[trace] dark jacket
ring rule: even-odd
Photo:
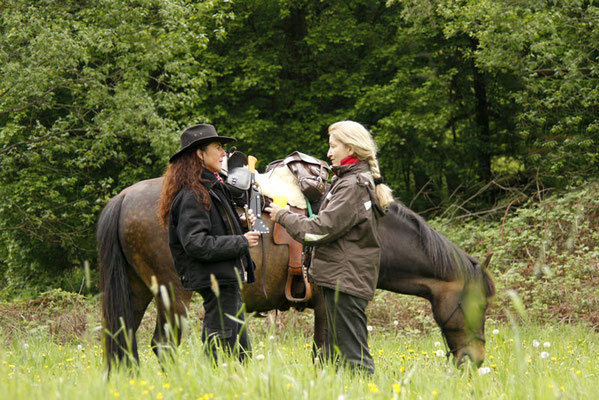
[[[284,210],[276,214],[276,221],[284,227],[293,238],[306,245],[314,246],[314,250],[310,272],[311,278],[316,284],[333,289],[338,288],[341,292],[368,300],[373,298],[378,280],[380,257],[380,248],[377,232],[377,220],[383,213],[374,191],[374,184],[368,164],[364,161],[357,164],[332,167],[336,174],[322,204],[317,218],[313,219]]]
[[[177,194],[172,203],[169,214],[169,244],[177,272],[185,289],[194,290],[211,286],[210,274],[214,274],[220,285],[238,283],[237,273],[246,282],[253,282],[255,266],[249,252],[249,244],[243,233],[241,223],[233,205],[229,191],[213,174],[205,170],[201,177],[209,182],[203,184],[209,191],[212,203],[207,211],[189,188],[184,188]]]

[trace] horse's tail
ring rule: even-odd
[[[113,362],[123,360],[129,361],[131,356],[138,361],[137,345],[135,335],[133,331],[134,319],[132,304],[132,294],[127,273],[128,263],[123,252],[119,238],[119,222],[123,200],[125,196],[122,192],[112,199],[104,208],[99,218],[97,230],[97,242],[99,254],[99,280],[102,297],[103,335],[105,358],[109,372]]]

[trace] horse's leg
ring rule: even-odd
[[[155,298],[157,311],[156,325],[152,341],[152,346],[153,350],[159,359],[171,353],[174,348],[179,345],[182,335],[182,330],[187,318],[187,309],[193,292],[185,291],[180,287],[170,284],[168,290],[166,285],[161,285]]]
[[[133,333],[135,333],[139,327],[147,309],[147,308],[153,297],[152,293],[145,284],[133,270],[129,270],[129,281],[131,289],[131,299],[133,315],[132,328]]]
[[[315,285],[313,285],[313,295],[311,301],[311,305],[314,309],[314,313],[313,356],[317,357],[319,353],[323,348],[326,342],[328,334],[328,328],[325,303],[321,290]]]

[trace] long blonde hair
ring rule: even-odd
[[[373,178],[381,178],[381,174],[378,162],[376,156],[377,149],[376,144],[369,131],[362,125],[356,122],[347,120],[337,122],[329,126],[328,133],[337,140],[344,144],[352,147],[355,156],[359,159],[368,162]],[[375,188],[375,192],[382,207],[386,208],[394,200],[391,189],[387,186],[383,184],[378,184]]]

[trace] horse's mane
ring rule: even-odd
[[[436,231],[419,215],[401,203],[397,201],[389,205],[388,212],[399,219],[414,225],[419,233],[421,245],[425,253],[431,261],[435,277],[442,280],[451,280],[459,277],[468,280],[479,281],[484,280],[488,297],[493,295],[495,291],[493,282],[490,277],[477,260],[465,252],[440,233]]]

